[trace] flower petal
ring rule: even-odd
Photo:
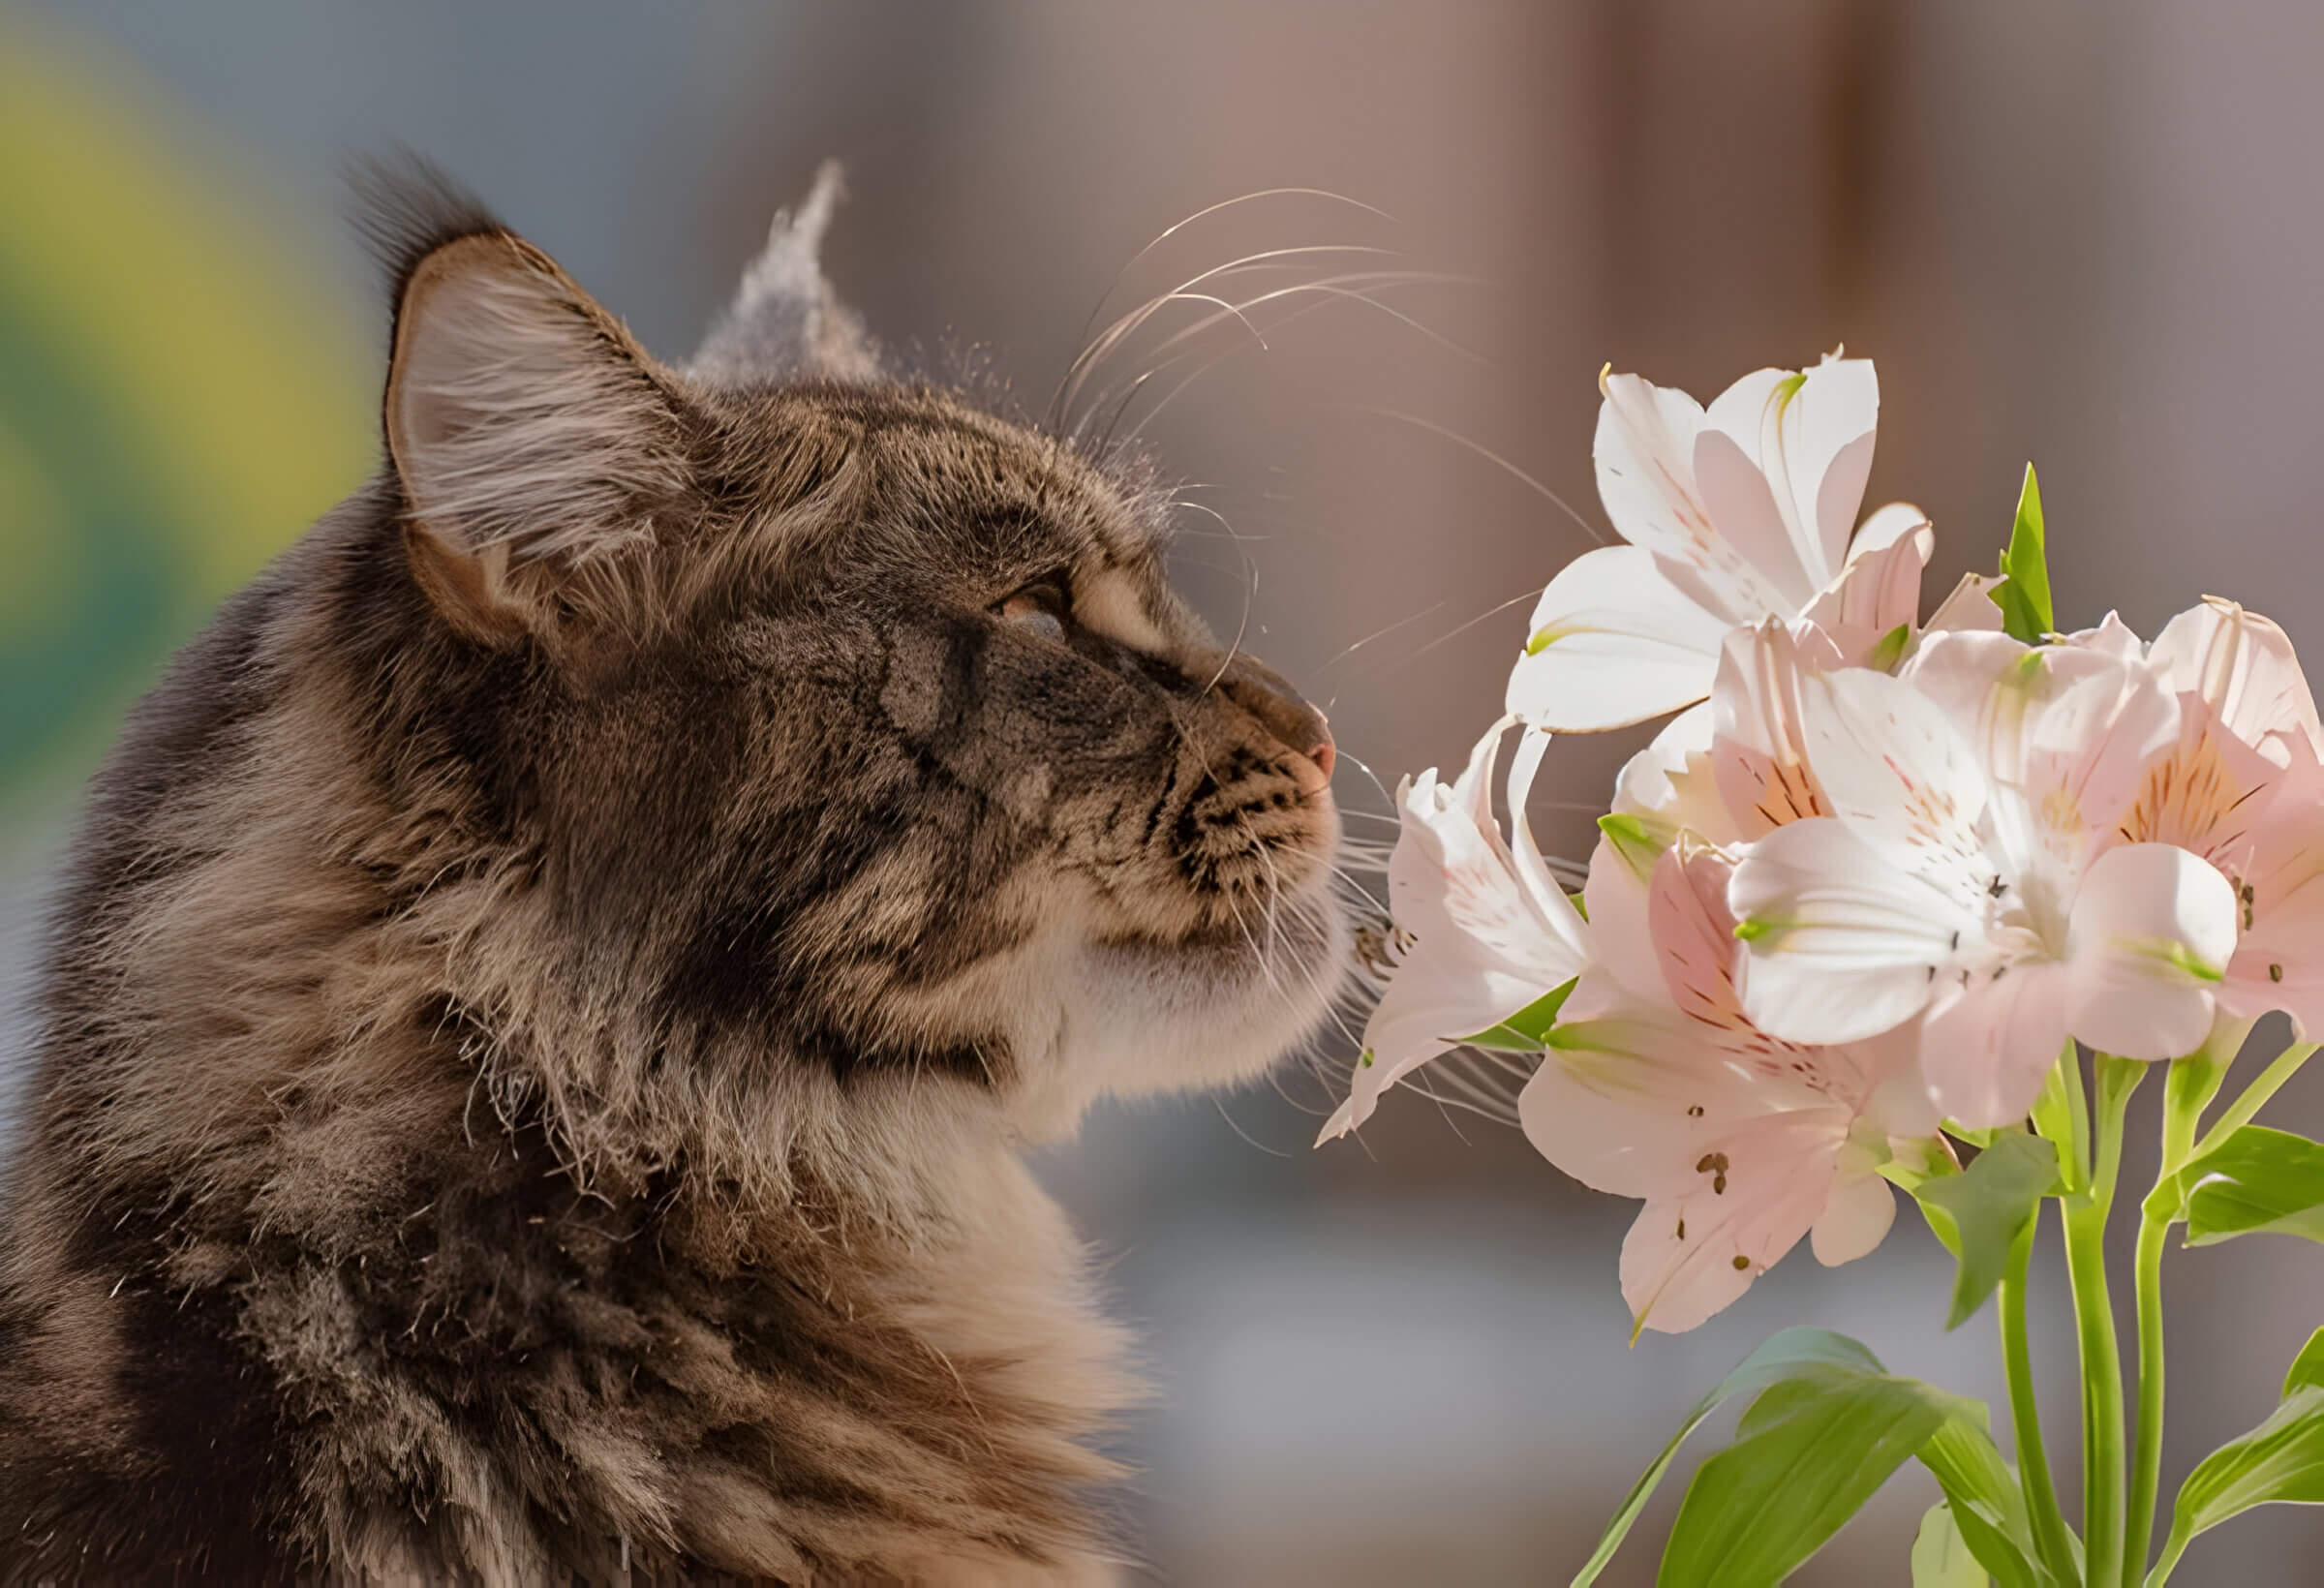
[[[2002,582],[1998,577],[1967,572],[1923,625],[1924,632],[1964,631],[2001,631],[2004,626],[2000,608],[1991,598],[1990,592]]]
[[[1693,466],[1700,495],[1721,534],[1753,567],[1766,610],[1785,616],[1796,615],[1827,581],[1815,547],[1801,544],[1780,500],[1765,449],[1781,454],[1781,443],[1768,435],[1781,424],[1770,413],[1797,394],[1801,378],[1793,372],[1765,368],[1741,379],[1712,403],[1695,443]]]
[[[2048,961],[2012,966],[1943,990],[1921,1027],[1921,1065],[1932,1098],[1944,1115],[1971,1128],[1996,1127],[2022,1119],[2034,1104],[2066,1039],[2069,977],[2065,965]]]
[[[1820,817],[1779,828],[1752,846],[1736,865],[1728,899],[1746,943],[1739,987],[1742,1008],[1760,1029],[1785,1040],[1815,1045],[1858,1042],[1889,1029],[1920,1013],[1938,977],[1981,924],[1956,895],[1892,866],[1838,820]]]
[[[1695,450],[1696,473],[1702,499],[1722,532],[1792,600],[1785,615],[1794,615],[1841,570],[1871,465],[1878,415],[1878,380],[1868,360],[1828,359],[1802,374],[1763,369],[1738,382],[1710,406]]]
[[[2074,632],[2064,637],[2064,644],[2081,649],[2094,650],[2120,660],[2138,661],[2146,657],[2147,648],[2116,612],[2110,610],[2095,627]]]
[[[1945,713],[1916,687],[1867,668],[1799,676],[1801,741],[1829,809],[1860,840],[1889,863],[1968,905],[1988,881],[1977,824],[1988,799],[1985,776]]]
[[[2309,747],[2311,759],[2324,752],[2324,727],[2319,726],[2317,709],[2289,638],[2278,625],[2230,601],[2209,596],[2201,604],[2173,618],[2152,646],[2148,659],[2170,690],[2200,694],[2229,728],[2249,745],[2260,746],[2272,735],[2282,733]]]
[[[2184,1056],[2202,1045],[2214,1023],[2214,993],[2237,946],[2238,909],[2234,889],[2216,868],[2173,844],[2136,843],[2109,849],[2088,869],[2074,903],[2069,931],[2069,958],[2075,977],[2071,1034],[2099,1051],[2133,1058],[2163,1059]]]
[[[1522,733],[1508,775],[1507,794],[1513,832],[1510,847],[1518,883],[1547,935],[1561,945],[1577,971],[1589,956],[1589,940],[1584,923],[1562,886],[1552,876],[1532,834],[1525,807],[1530,788],[1552,735],[1543,730],[1529,730]]]
[[[1515,662],[1507,687],[1507,708],[1514,716],[1556,732],[1591,732],[1641,721],[1692,704],[1709,694],[1721,640],[1731,624],[1683,594],[1651,553],[1628,546],[1598,548],[1573,561],[1551,581],[1536,607],[1527,652]]]
[[[1460,1038],[1491,1026],[1580,972],[1588,951],[1580,919],[1533,853],[1532,864],[1544,873],[1539,892],[1501,835],[1490,804],[1492,764],[1509,724],[1497,723],[1479,741],[1462,775],[1450,786],[1439,783],[1432,768],[1399,790],[1400,826],[1389,868],[1391,917],[1413,942],[1365,1026],[1363,1057],[1354,1071],[1346,1115],[1331,1122],[1341,1130],[1362,1123],[1390,1084],[1456,1045]],[[1540,748],[1527,744],[1513,766],[1513,790],[1521,797],[1539,761]]]
[[[1837,1267],[1869,1254],[1880,1245],[1893,1224],[1896,1209],[1895,1197],[1887,1182],[1876,1175],[1869,1174],[1850,1179],[1843,1179],[1834,1187],[1823,1212],[1812,1228],[1812,1249],[1818,1261],[1825,1267]]]
[[[1718,1177],[1703,1156],[1725,1137],[1774,1111],[1821,1102],[1793,1088],[1759,1086],[1747,1073],[1725,1062],[1725,1048],[1667,1006],[1625,1010],[1603,1018],[1560,1024],[1552,1034],[1551,1049],[1518,1097],[1519,1120],[1532,1145],[1560,1170],[1595,1189],[1635,1198],[1680,1194]],[[1834,1135],[1845,1136],[1845,1115]]]
[[[1778,1118],[1743,1137],[1727,1139],[1719,1149],[1735,1164],[1728,1195],[1716,1195],[1699,1186],[1688,1197],[1648,1201],[1625,1240],[1620,1263],[1621,1290],[1638,1328],[1675,1333],[1694,1328],[1736,1299],[1757,1277],[1786,1256],[1823,1213],[1836,1172],[1836,1147],[1787,1119]],[[1747,1191],[1742,1176],[1763,1163],[1774,1172],[1771,1182]]]
[[[1589,915],[1589,931],[1596,949],[1592,966],[1601,985],[1608,981],[1632,1003],[1656,1003],[1667,999],[1648,923],[1650,884],[1660,854],[1640,844],[1618,843],[1612,836],[1602,834],[1592,855],[1582,896]],[[1597,991],[1588,980],[1568,1000],[1567,1019],[1582,1019],[1595,1005],[1583,990]]]
[[[1829,634],[1846,665],[1871,665],[1891,633],[1914,625],[1918,611],[1921,575],[1934,545],[1934,534],[1924,521],[1903,526],[1880,525],[1881,533],[1898,530],[1898,537],[1881,546],[1864,550],[1864,537],[1876,529],[1870,520],[1850,550],[1849,565],[1836,581],[1808,605],[1802,617]]]
[[[1685,391],[1657,386],[1636,375],[1609,374],[1601,384],[1604,394],[1593,445],[1595,472],[1602,501],[1614,527],[1632,544],[1682,558],[1719,539],[1696,487],[1692,462],[1695,441],[1704,419],[1701,406]]]
[[[1885,550],[1909,537],[1925,542],[1919,558],[1924,565],[1933,548],[1933,529],[1926,513],[1912,504],[1899,502],[1885,504],[1865,517],[1849,545],[1847,563],[1851,566],[1873,553]]]
[[[2297,765],[2251,802],[2256,808],[2243,854],[2222,859],[2231,876],[2242,878],[2247,926],[2220,992],[2220,1001],[2242,1017],[2252,1018],[2276,1008],[2288,1012],[2304,1040],[2324,1034],[2324,767]]]
[[[1519,1098],[1520,1117],[1531,1143],[1557,1166],[1595,1188],[1647,1200],[1624,1248],[1621,1285],[1640,1328],[1689,1329],[1727,1304],[1816,1224],[1851,1256],[1878,1239],[1868,1200],[1858,1195],[1837,1210],[1827,1207],[1857,1119],[1882,1086],[1908,1079],[1913,1054],[1909,1040],[1879,1048],[1801,1049],[1771,1041],[1742,1019],[1729,972],[1736,945],[1723,897],[1727,859],[1692,839],[1683,839],[1656,864],[1652,901],[1653,935],[1673,997],[1656,1007],[1631,1009],[1557,1027],[1547,1055]]]
[[[1703,421],[1703,409],[1686,392],[1656,386],[1635,375],[1607,375],[1601,383],[1604,395],[1594,444],[1595,478],[1609,518],[1627,540],[1658,555],[1674,583],[1701,605],[1734,623],[1766,611],[1775,594],[1765,578],[1728,537],[1703,503],[1694,473],[1695,446]]]
[[[1827,671],[1838,662],[1837,654],[1818,628],[1771,620],[1753,628],[1735,630],[1725,642],[1711,700],[1714,728],[1710,766],[1724,806],[1738,837],[1749,840],[1790,821],[1833,813],[1808,765],[1801,724],[1801,680],[1805,673]]]
[[[2265,802],[2260,792],[2284,776],[2278,764],[2226,728],[2211,705],[2193,693],[2180,696],[2182,719],[2179,743],[2148,767],[2137,794],[2114,825],[2129,841],[2176,844],[2209,860],[2232,875],[2243,875],[2249,870],[2253,822]]]
[[[1725,1030],[1747,1039],[1752,1033],[1736,992],[1737,964],[1743,947],[1736,939],[1726,897],[1733,867],[1723,855],[1684,838],[1658,864],[1650,885],[1649,922],[1651,942],[1668,996],[1679,1012],[1709,1030]]]
[[[1941,709],[1971,747],[1997,797],[1990,824],[2007,871],[2021,881],[2046,864],[2076,866],[2114,830],[2141,788],[2152,765],[2178,739],[2179,704],[2143,663],[2088,647],[2024,645],[2004,634],[1955,632],[1929,635],[1902,672],[1911,688]]]

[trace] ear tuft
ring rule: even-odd
[[[822,241],[844,191],[841,167],[829,161],[819,170],[810,195],[797,210],[776,213],[766,246],[746,271],[736,297],[696,352],[688,372],[721,385],[748,385],[801,379],[872,380],[878,374],[875,352],[857,317],[840,303],[819,263]]]
[[[447,617],[478,636],[501,638],[576,605],[596,605],[621,586],[602,566],[621,550],[653,541],[657,519],[670,517],[685,492],[684,445],[674,395],[626,331],[539,250],[498,227],[454,232],[403,270],[385,408],[388,449],[410,509],[414,570]],[[407,232],[413,238],[442,235],[441,229]],[[433,210],[414,225],[435,226]]]

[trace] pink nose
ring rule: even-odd
[[[1314,714],[1316,727],[1321,735],[1320,740],[1302,752],[1304,759],[1313,769],[1313,776],[1297,766],[1293,769],[1295,781],[1302,797],[1311,797],[1321,793],[1329,785],[1335,762],[1335,749],[1321,713]]]
[[[1300,758],[1290,769],[1301,797],[1313,797],[1328,787],[1336,759],[1328,720],[1286,679],[1254,658],[1238,655],[1220,675],[1220,686],[1229,696],[1256,716],[1267,729]]]

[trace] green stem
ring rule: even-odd
[[[2158,1490],[2164,1401],[2164,1358],[2160,1290],[2161,1263],[2171,1217],[2151,1205],[2142,1215],[2136,1255],[2135,1289],[2138,1334],[2138,1394],[2128,1504],[2124,1535],[2125,1584],[2136,1584],[2138,1571],[2148,1557]]]
[[[2145,1579],[2144,1588],[2163,1588],[2192,1535],[2185,1532],[2175,1521],[2174,1526],[2166,1541],[2161,1556]]]
[[[2125,1536],[2125,1584],[2135,1584],[2137,1569],[2148,1559],[2158,1494],[2164,1406],[2164,1343],[2161,1305],[2161,1267],[2168,1232],[2180,1209],[2174,1177],[2190,1157],[2199,1117],[2217,1093],[2244,1029],[2239,1026],[2221,1057],[2209,1047],[2169,1066],[2162,1116],[2160,1164],[2155,1187],[2143,1204],[2136,1255],[2134,1288],[2138,1334],[2138,1394]]]
[[[2305,1063],[2319,1049],[2316,1043],[2295,1043],[2282,1052],[2253,1082],[2193,1148],[2190,1157],[2212,1151],[2235,1130],[2249,1122],[2259,1110]]]
[[[2101,1054],[2095,1058],[2096,1118],[2093,1171],[2088,1193],[2065,1202],[2064,1231],[2069,1279],[2076,1312],[2083,1392],[2085,1580],[2095,1588],[2112,1588],[2121,1575],[2124,1522],[2125,1401],[2121,1360],[2106,1274],[2104,1237],[2120,1166],[2124,1121],[2129,1097],[2146,1066]]]
[[[2007,1267],[1999,1289],[1998,1302],[2014,1438],[2019,1462],[2020,1481],[2026,1496],[2038,1555],[2045,1569],[2061,1585],[2078,1581],[2071,1538],[2059,1504],[2042,1439],[2033,1381],[2027,1320],[2027,1281],[2039,1210],[2012,1245]]]

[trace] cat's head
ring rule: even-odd
[[[654,1065],[785,1065],[844,1096],[946,1087],[991,1098],[1028,1135],[1063,1128],[1095,1097],[1226,1084],[1258,1074],[1318,1023],[1348,957],[1330,869],[1339,831],[1326,721],[1279,675],[1212,634],[1172,591],[1163,566],[1167,500],[1150,479],[931,385],[890,379],[815,263],[834,191],[828,178],[747,274],[740,298],[688,364],[659,364],[544,254],[463,200],[408,178],[377,197],[398,304],[385,405],[390,492],[443,699],[416,705],[430,767],[522,862],[528,927],[501,951],[562,963],[569,996],[602,1002]]]

